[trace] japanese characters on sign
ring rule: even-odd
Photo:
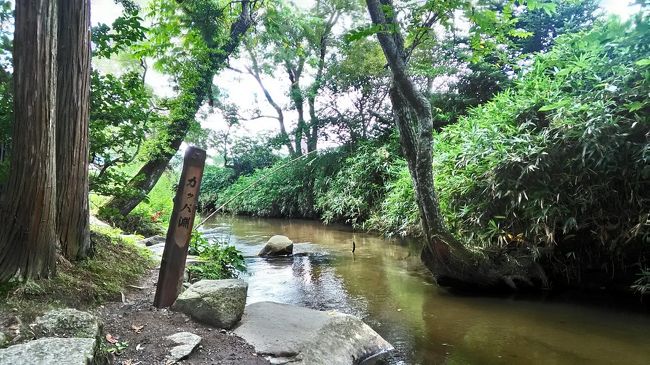
[[[197,198],[200,178],[196,179],[200,172],[197,168],[190,167],[187,172],[188,172],[183,182],[183,186],[181,194],[179,196],[180,200],[174,208],[178,209],[176,222],[173,223],[176,225],[176,232],[175,236],[177,245],[181,247],[190,235],[198,203]]]

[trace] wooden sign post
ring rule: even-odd
[[[158,281],[153,305],[160,308],[171,306],[179,295],[183,280],[186,260],[198,202],[198,198],[206,156],[206,151],[195,147],[189,147],[185,154],[183,168],[174,202],[173,212],[171,216],[161,263]]]

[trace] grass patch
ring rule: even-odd
[[[145,248],[137,246],[134,239],[122,238],[119,229],[92,227],[91,237],[94,247],[94,256],[73,264],[60,258],[57,264],[57,275],[50,279],[6,283],[0,286],[0,312],[20,316],[23,321],[30,321],[48,309],[60,307],[72,307],[80,309],[92,307],[108,300],[121,299],[121,293],[127,285],[136,283],[153,264],[149,251]]]

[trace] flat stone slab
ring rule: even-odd
[[[177,362],[189,356],[199,344],[201,342],[202,338],[199,336],[190,332],[180,332],[166,337],[166,339],[170,340],[177,345],[170,349],[170,354],[169,359],[174,362]]]
[[[5,349],[0,349],[0,364],[23,365],[85,365],[92,364],[94,360],[96,341],[92,338],[42,338],[21,344],[11,346]]]
[[[270,302],[259,302],[247,306],[239,326],[233,332],[254,346],[257,352],[267,357],[273,364],[338,365],[357,364],[364,360],[376,357],[393,350],[393,346],[357,317],[337,312],[325,312],[292,305]]]
[[[60,309],[52,310],[37,318],[33,324],[32,327],[37,337],[47,337],[94,338],[100,335],[101,325],[97,318],[90,313],[70,308]]]

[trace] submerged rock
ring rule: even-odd
[[[189,356],[199,344],[201,342],[202,338],[199,336],[190,332],[180,332],[166,337],[166,339],[170,340],[177,345],[170,349],[170,354],[169,359],[174,362],[177,362]]]
[[[262,250],[258,254],[258,256],[277,256],[292,255],[293,251],[293,243],[288,237],[281,235],[275,235],[270,238]]]
[[[357,317],[336,312],[324,312],[296,306],[271,302],[259,302],[247,306],[240,325],[233,332],[254,346],[257,352],[265,356],[274,364],[282,364],[339,365],[356,364],[393,350],[393,346]]]
[[[0,364],[25,365],[85,365],[94,363],[94,359],[96,348],[96,342],[94,338],[43,338],[12,346],[5,349],[0,349]]]
[[[5,346],[9,341],[9,339],[7,335],[5,333],[1,332],[0,333],[0,348]]]
[[[171,309],[187,314],[196,320],[216,327],[228,329],[232,328],[241,318],[245,307],[248,285],[245,281],[238,279],[230,279],[226,280],[202,280],[195,283],[185,290],[177,299]]]
[[[36,336],[41,337],[95,338],[100,335],[101,325],[97,318],[93,315],[89,313],[70,308],[58,309],[50,311],[35,320],[31,327],[32,327]]]

